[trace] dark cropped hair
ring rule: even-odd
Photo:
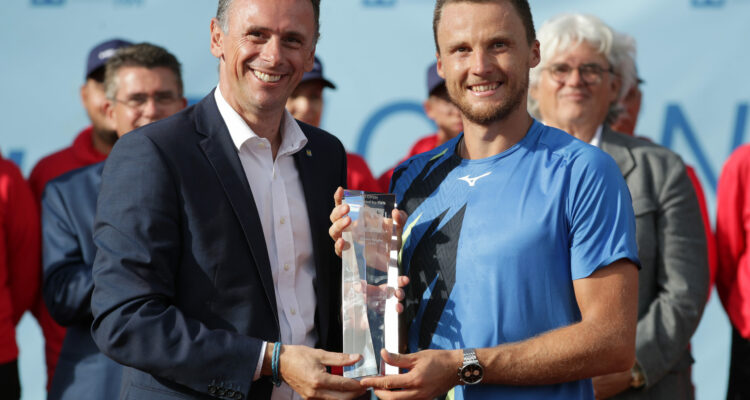
[[[218,6],[216,16],[217,19],[221,28],[226,33],[228,29],[228,11],[232,4],[233,0],[218,0]],[[311,0],[314,12],[315,26],[315,36],[314,40],[316,43],[320,35],[320,23],[319,19],[320,13],[320,0]]]
[[[438,54],[440,51],[437,36],[438,25],[441,19],[443,9],[446,4],[467,2],[470,3],[491,3],[510,2],[518,13],[524,26],[528,43],[530,46],[536,39],[536,35],[531,12],[528,0],[436,0],[433,21],[433,31],[435,44]]]
[[[117,73],[121,67],[142,67],[150,69],[161,67],[171,70],[174,74],[180,91],[179,95],[183,95],[183,82],[181,76],[181,65],[175,56],[162,47],[147,43],[140,43],[118,49],[114,55],[106,61],[104,86],[107,98],[114,99],[118,88]]]

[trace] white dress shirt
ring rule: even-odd
[[[243,119],[226,101],[217,86],[214,94],[218,108],[237,150],[244,172],[247,177],[261,222],[273,277],[282,343],[314,347],[318,339],[314,324],[316,301],[314,286],[315,270],[312,249],[312,238],[305,199],[301,181],[292,156],[306,145],[307,139],[298,124],[288,112],[284,111],[280,129],[281,143],[275,160],[273,159],[270,141],[255,134]],[[272,399],[297,399],[301,398],[285,382],[279,387],[273,389]],[[258,380],[267,344],[264,343],[253,379]]]
[[[602,133],[603,129],[603,125],[599,125],[594,135],[590,141],[589,144],[590,144],[594,146],[600,148],[601,142]]]

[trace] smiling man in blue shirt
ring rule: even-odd
[[[426,398],[485,399],[594,399],[590,377],[631,368],[634,361],[637,291],[637,255],[634,217],[628,190],[614,161],[602,151],[533,120],[525,109],[529,70],[541,61],[527,0],[437,0],[434,23],[439,73],[444,77],[450,97],[462,112],[464,133],[434,150],[411,158],[395,170],[391,188],[402,212],[396,216],[403,227],[401,269],[410,279],[403,316],[408,328],[409,355],[384,354],[385,361],[409,370],[406,374],[363,379],[361,384],[375,387],[377,396],[386,399]],[[345,204],[333,209],[331,234],[339,252],[344,244],[338,233],[350,222]]]

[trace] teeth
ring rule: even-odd
[[[264,82],[276,82],[281,79],[281,75],[272,75],[268,74],[255,70],[253,70],[254,75]]]
[[[495,82],[496,83],[481,85],[476,85],[471,87],[471,90],[475,92],[483,92],[493,90],[499,87],[499,83]]]

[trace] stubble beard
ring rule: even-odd
[[[453,103],[461,110],[463,117],[478,125],[487,125],[505,119],[523,104],[526,104],[525,97],[529,83],[529,73],[527,71],[519,85],[509,86],[510,90],[507,99],[497,106],[475,110],[469,102],[465,98],[455,93],[449,88],[448,92]]]

